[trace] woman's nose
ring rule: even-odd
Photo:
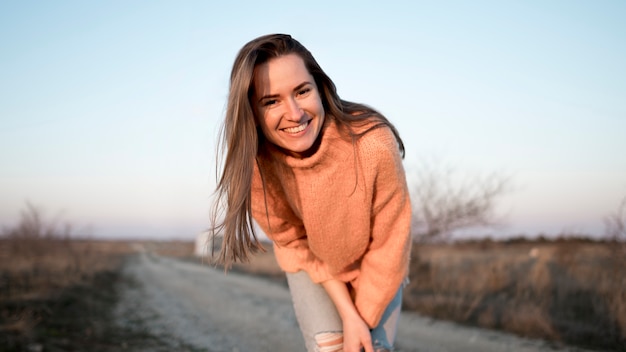
[[[294,121],[300,121],[301,119],[304,114],[303,110],[301,109],[298,103],[295,99],[289,99],[287,106],[287,110],[286,114],[288,119]]]

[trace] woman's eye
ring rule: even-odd
[[[303,95],[309,92],[310,92],[311,88],[304,88],[298,91],[299,96],[300,95]]]
[[[267,100],[263,102],[263,106],[268,107],[266,106],[270,106],[276,104],[277,100],[273,99],[271,100]]]

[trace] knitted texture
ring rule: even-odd
[[[353,143],[349,135],[329,119],[322,130],[323,136],[319,148],[312,156],[302,159],[287,155],[271,145],[267,145],[257,159],[252,184],[252,213],[255,220],[274,244],[276,257],[281,269],[288,272],[306,271],[314,282],[319,283],[331,279],[337,279],[351,284],[355,306],[366,323],[373,328],[377,325],[385,309],[408,274],[411,210],[405,175],[396,140],[387,126],[373,129]]]

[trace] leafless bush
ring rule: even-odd
[[[626,240],[626,196],[622,200],[615,213],[611,214],[604,219],[605,227],[605,231],[607,238],[615,241]]]
[[[493,173],[486,175],[465,176],[455,173],[453,169],[438,163],[423,162],[419,166],[416,179],[412,189],[413,207],[413,231],[414,239],[418,241],[444,241],[449,239],[455,230],[481,226],[491,226],[496,224],[495,206],[497,201],[510,190],[510,179],[498,173]]]
[[[14,227],[3,228],[0,232],[0,238],[4,238],[7,249],[15,253],[19,253],[22,258],[30,260],[30,256],[36,259],[44,256],[52,250],[58,249],[60,244],[65,244],[66,248],[72,233],[72,229],[69,224],[59,225],[58,219],[48,220],[43,216],[43,212],[39,207],[27,202],[24,209],[20,211],[20,218],[18,223]],[[56,246],[50,246],[49,241],[54,241]]]
[[[624,197],[620,203],[615,213],[609,215],[604,219],[605,227],[605,233],[608,240],[613,242],[611,248],[612,261],[609,265],[609,278],[612,282],[621,283],[626,289],[626,276],[622,273],[626,265],[626,197]],[[623,336],[626,336],[626,295],[622,292],[615,292],[611,295],[607,297],[607,303],[617,314],[617,320],[622,329]]]
[[[77,239],[73,238],[72,227],[68,224],[59,227],[59,219],[47,220],[39,208],[28,203],[20,213],[20,218],[17,224],[11,227],[3,228],[0,232],[0,298],[37,294],[47,291],[52,291],[79,282],[97,272],[115,264],[112,253],[118,253],[118,248],[113,248],[111,243]]]
[[[71,234],[71,226],[67,223],[60,229],[56,221],[44,221],[41,209],[28,202],[26,204],[26,208],[20,212],[20,220],[16,227],[10,228],[3,228],[1,235],[2,237],[27,239],[50,238],[68,238]]]

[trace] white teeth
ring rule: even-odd
[[[308,125],[309,121],[306,122],[296,127],[287,128],[283,129],[285,132],[290,133],[297,133],[303,131]]]

